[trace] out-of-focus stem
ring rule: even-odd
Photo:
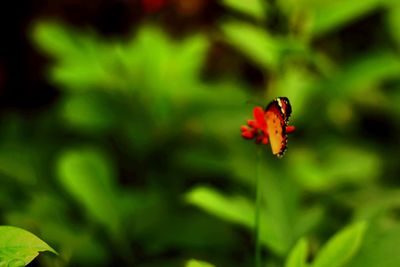
[[[261,267],[261,254],[260,233],[260,216],[261,208],[262,194],[262,190],[260,182],[261,157],[261,153],[262,153],[261,147],[258,147],[257,150],[256,170],[255,177],[256,194],[255,207],[255,221],[254,225],[255,229],[255,266],[257,267]]]

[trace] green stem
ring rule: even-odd
[[[260,184],[260,179],[261,157],[261,153],[262,151],[260,147],[258,147],[256,163],[255,183],[256,189],[255,218],[255,224],[254,222],[255,230],[255,266],[257,267],[261,267],[261,260],[262,262],[261,255],[260,232],[260,214],[261,208],[262,192],[262,188]]]

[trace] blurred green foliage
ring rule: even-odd
[[[15,111],[3,115],[0,134],[0,222],[28,229],[45,240],[60,253],[60,260],[40,258],[40,266],[184,266],[188,259],[195,258],[187,266],[210,266],[202,260],[218,266],[253,266],[255,145],[241,139],[239,128],[251,115],[252,106],[247,101],[265,104],[275,96],[288,96],[293,106],[292,124],[299,130],[289,138],[289,150],[281,161],[273,158],[268,147],[264,148],[261,172],[263,196],[260,234],[267,266],[336,266],[357,267],[400,266],[400,258],[396,252],[400,239],[399,211],[400,205],[399,175],[400,67],[400,7],[396,0],[341,1],[295,0],[251,1],[245,6],[241,0],[220,1],[226,7],[215,33],[195,32],[185,37],[173,38],[155,24],[143,24],[129,36],[107,39],[88,29],[77,29],[55,21],[41,20],[32,28],[31,38],[37,49],[50,58],[47,78],[60,90],[60,98],[43,113],[28,118]],[[240,69],[249,64],[263,75],[263,86],[253,86],[229,62],[229,57],[235,57]],[[205,75],[217,61],[222,61],[226,75],[215,74],[212,80]],[[219,57],[210,58],[214,43],[223,43],[225,50]]]
[[[195,260],[191,260],[187,262],[186,267],[213,267],[213,265],[203,262],[202,262]]]

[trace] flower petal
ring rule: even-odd
[[[258,128],[258,124],[257,124],[256,120],[247,120],[248,127],[249,126],[253,128]]]
[[[257,132],[257,130],[253,128],[249,128],[249,127],[242,125],[244,126],[241,126],[242,137],[248,139],[252,139],[256,136]]]
[[[253,132],[249,131],[243,131],[245,132],[241,132],[243,133],[241,134],[243,138],[248,139],[253,139],[255,135],[254,134]]]
[[[243,124],[240,128],[242,132],[247,131],[250,129],[246,126],[244,125]]]
[[[255,107],[253,110],[253,114],[255,119],[257,123],[257,125],[260,130],[265,131],[265,130],[267,126],[265,119],[265,113],[263,108],[261,107]]]
[[[296,129],[295,126],[287,126],[286,129],[286,133],[289,134],[295,132]]]
[[[264,144],[268,144],[268,136],[267,135],[263,135],[262,138],[261,142]]]

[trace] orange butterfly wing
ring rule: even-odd
[[[265,115],[268,126],[268,128],[267,128],[269,140],[273,154],[281,157],[286,149],[287,140],[287,137],[283,123],[282,124],[283,119],[280,115],[275,112],[271,111],[267,111]]]
[[[287,119],[285,109],[283,109],[279,98],[271,102],[266,109],[265,114],[265,118],[267,125],[267,129],[269,140],[273,154],[279,157],[283,155],[287,147],[287,132],[286,134]]]

